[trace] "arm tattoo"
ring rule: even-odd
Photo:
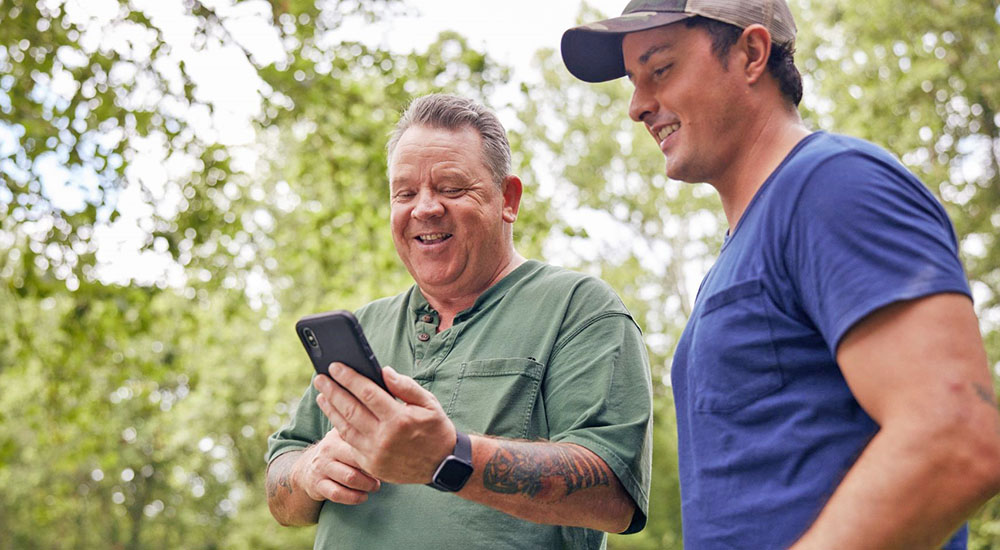
[[[989,388],[979,383],[973,383],[974,388],[979,398],[985,402],[991,405],[996,406],[996,401],[994,392],[992,388]]]
[[[277,496],[279,488],[285,488],[290,495],[293,491],[290,478],[291,470],[290,465],[280,464],[280,471],[276,473],[276,479],[267,478],[268,497],[273,498]]]
[[[565,487],[565,493],[561,496],[567,496],[577,491],[593,487],[610,485],[608,469],[601,460],[587,450],[572,445],[501,442],[497,451],[485,466],[483,476],[484,487],[491,491],[506,494],[520,493],[532,498],[560,480]]]

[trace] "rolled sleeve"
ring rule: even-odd
[[[264,459],[268,465],[278,457],[288,452],[304,449],[322,438],[329,429],[328,423],[318,406],[316,402],[317,392],[311,383],[304,393],[288,423],[268,438],[268,448]]]
[[[573,443],[586,448],[601,458],[615,474],[638,508],[626,533],[638,532],[644,527],[648,509],[652,446],[652,393],[647,354],[639,329],[628,314],[608,313],[590,320],[559,346],[550,363],[544,388],[551,441]]]

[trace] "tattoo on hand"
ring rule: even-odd
[[[553,482],[561,480],[565,487],[564,497],[577,491],[597,486],[608,486],[610,483],[607,469],[601,461],[587,450],[569,445],[551,445],[534,448],[534,444],[500,443],[499,449],[485,466],[483,476],[484,487],[492,491],[505,494],[513,494],[520,493],[534,499],[547,486],[552,486]]]

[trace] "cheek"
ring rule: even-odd
[[[393,207],[390,211],[390,226],[393,232],[394,233],[405,227],[408,216],[406,209],[399,207]]]
[[[406,230],[409,217],[406,213],[399,213],[393,210],[390,215],[390,232],[394,243],[397,249],[401,250],[406,243],[404,237]]]

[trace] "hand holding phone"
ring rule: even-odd
[[[296,331],[312,361],[315,371],[319,374],[329,375],[328,368],[332,362],[341,362],[376,383],[386,392],[391,394],[386,387],[382,375],[381,368],[364,335],[361,327],[354,315],[347,311],[340,310],[305,316],[296,323]]]

